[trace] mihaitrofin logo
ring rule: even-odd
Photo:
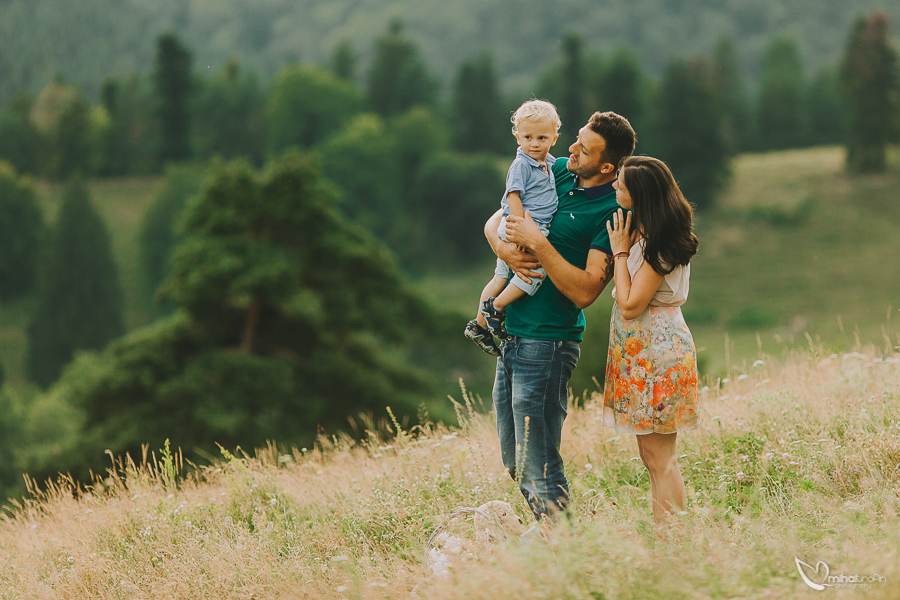
[[[861,575],[857,574],[849,575],[843,573],[832,575],[828,564],[823,561],[818,561],[815,567],[802,561],[795,557],[795,563],[802,579],[809,587],[817,591],[822,591],[829,587],[870,588],[872,583],[882,583],[886,581],[885,577],[877,574],[869,575]]]

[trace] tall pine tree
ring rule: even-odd
[[[192,56],[190,52],[174,33],[165,33],[158,38],[154,74],[154,87],[157,97],[157,113],[160,135],[158,158],[161,163],[185,160],[191,157],[190,138],[190,114],[189,105],[192,88],[191,75]]]
[[[14,169],[7,163],[0,161],[0,301],[8,301],[31,291],[35,280],[40,246],[44,236],[44,226],[42,213],[38,206],[35,190],[28,180],[17,175]]]
[[[713,205],[716,193],[726,181],[729,174],[729,154],[722,131],[718,100],[715,92],[712,63],[704,58],[698,57],[688,61],[676,60],[667,68],[657,100],[657,119],[658,141],[660,158],[667,162],[688,200],[702,210]]]
[[[28,328],[29,346],[26,367],[29,378],[42,387],[52,384],[77,350],[101,350],[110,341],[123,333],[122,315],[123,301],[116,268],[112,256],[108,232],[101,218],[92,206],[84,180],[76,175],[67,185],[56,223],[40,271],[37,303]]]
[[[812,145],[839,144],[845,142],[849,117],[842,94],[839,70],[833,65],[824,65],[813,77],[807,89],[805,110],[808,116],[809,132],[808,142]]]
[[[265,143],[265,99],[257,78],[253,73],[242,74],[239,60],[233,56],[224,68],[214,74],[210,79],[203,82],[202,88],[197,95],[196,110],[193,120],[198,154],[203,157],[218,155],[228,159],[247,156],[254,164],[261,165],[264,159]]]
[[[5,106],[0,114],[0,159],[6,160],[20,173],[34,174],[38,172],[42,141],[38,130],[31,121],[32,97],[26,92],[22,92],[16,96]]]
[[[491,57],[486,54],[475,60],[462,63],[457,71],[451,104],[451,118],[455,148],[465,151],[486,151],[500,153],[510,150],[513,146],[510,123],[498,89],[496,71]]]
[[[433,76],[429,73],[416,45],[404,34],[402,20],[396,19],[391,22],[385,35],[376,41],[375,51],[368,78],[368,99],[371,106],[382,116],[392,116],[403,112],[415,105],[434,105],[437,99],[438,85]]]
[[[561,98],[557,107],[562,124],[560,131],[560,139],[564,148],[574,142],[581,127],[586,123],[591,111],[586,108],[585,97],[583,47],[583,40],[577,33],[569,33],[562,40],[563,54]]]
[[[723,121],[724,135],[730,151],[736,153],[746,149],[748,144],[748,133],[750,129],[750,112],[745,88],[738,61],[737,50],[731,38],[723,37],[718,42],[715,49],[713,60],[713,79]]]
[[[597,86],[597,95],[599,102],[598,110],[615,112],[627,118],[636,131],[641,131],[640,126],[644,117],[644,100],[645,94],[644,77],[638,59],[631,50],[623,47],[616,50],[606,68],[601,72]]]
[[[847,147],[847,164],[849,169],[870,172],[884,171],[886,165],[886,145],[898,125],[898,102],[900,98],[900,71],[897,52],[890,45],[890,27],[887,15],[881,11],[857,20],[848,42],[841,72],[847,105],[851,114]]]
[[[793,37],[779,34],[771,39],[766,49],[764,59],[764,69],[759,92],[757,140],[761,149],[781,149],[799,146],[805,144],[804,101],[804,74],[797,44]]]
[[[337,45],[331,57],[331,65],[333,73],[339,78],[350,81],[354,81],[356,71],[357,55],[352,45],[349,41],[345,41]]]

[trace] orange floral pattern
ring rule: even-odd
[[[697,426],[699,397],[696,352],[691,334],[683,318],[680,307],[660,307],[650,306],[635,320],[626,320],[615,303],[612,313],[604,395],[603,423],[619,431],[636,434],[657,433],[671,433],[693,429]]]

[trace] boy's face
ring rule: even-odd
[[[517,132],[515,135],[519,146],[525,154],[538,161],[542,162],[545,160],[550,148],[554,145],[558,138],[558,133],[552,124],[548,122],[534,122],[523,121],[517,125]]]

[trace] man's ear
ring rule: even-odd
[[[604,163],[601,167],[601,169],[600,169],[602,173],[609,173],[614,172],[616,168],[613,164],[609,163]]]

